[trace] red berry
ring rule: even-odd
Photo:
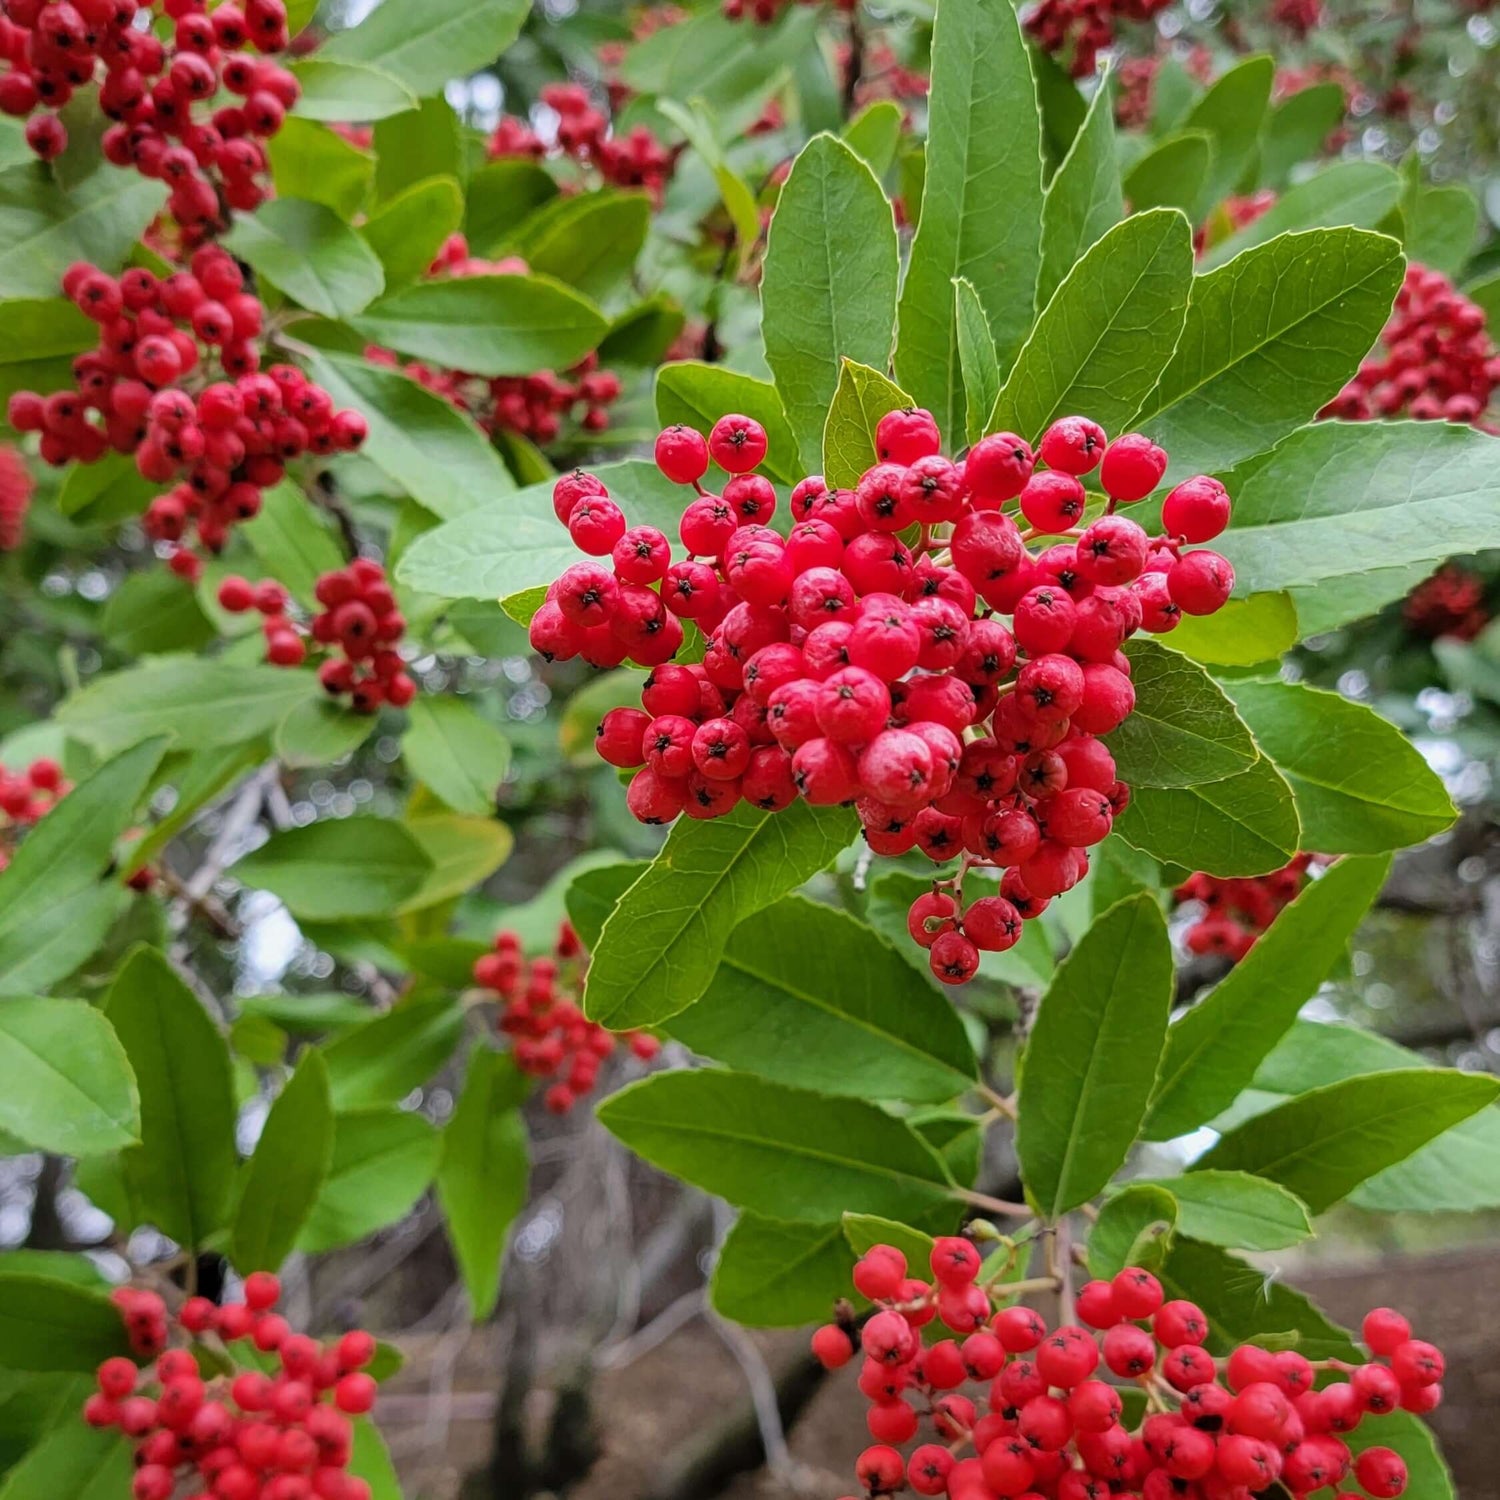
[[[761,424],[751,418],[736,413],[721,417],[715,424],[708,439],[708,450],[714,462],[727,472],[737,475],[750,473],[764,458],[767,451],[767,435]]]

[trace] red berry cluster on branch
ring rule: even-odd
[[[595,742],[607,763],[636,771],[626,797],[632,813],[646,823],[721,816],[742,800],[775,813],[800,795],[815,806],[855,802],[871,849],[889,856],[919,849],[936,863],[961,858],[961,870],[914,906],[909,927],[940,979],[957,984],[973,977],[981,949],[1004,950],[1019,940],[1022,921],[1077,882],[1129,796],[1100,737],[1118,728],[1135,706],[1125,642],[1135,631],[1170,632],[1184,613],[1211,614],[1228,599],[1234,576],[1225,558],[1189,547],[1223,531],[1231,504],[1222,484],[1201,475],[1173,488],[1162,507],[1166,534],[1153,538],[1116,508],[1144,499],[1162,481],[1168,455],[1140,434],[1115,440],[1081,416],[1053,423],[1037,452],[1008,432],[983,438],[960,465],[940,456],[940,431],[925,410],[891,412],[877,427],[878,458],[852,490],[831,490],[816,476],[792,490],[790,535],[770,529],[778,494],[756,469],[767,453],[765,429],[741,414],[722,417],[708,437],[680,426],[659,435],[655,459],[666,477],[695,490],[679,521],[680,561],[662,531],[629,523],[598,477],[576,470],[554,486],[554,508],[587,560],[556,579],[530,626],[531,645],[546,657],[651,667],[640,707],[607,714]],[[1006,871],[999,892],[961,907],[963,877],[976,865]],[[687,620],[708,639],[702,662],[675,665]],[[731,476],[719,496],[701,487],[711,459]],[[1084,477],[1097,470],[1103,492],[1090,523]]]
[[[24,535],[25,520],[34,491],[34,485],[20,453],[12,446],[0,442],[0,552],[11,551],[19,547]]]
[[[244,287],[243,274],[230,254],[210,244],[193,252],[190,268],[160,279],[147,269],[129,269],[117,278],[83,262],[69,268],[62,288],[78,308],[100,325],[100,345],[73,361],[75,388],[46,396],[23,390],[9,398],[9,422],[18,431],[40,434],[40,456],[51,465],[98,462],[109,450],[133,456],[140,475],[157,483],[179,482],[151,503],[143,521],[152,539],[177,545],[192,531],[204,551],[220,552],[232,527],[259,514],[262,490],[282,480],[289,462],[306,453],[327,454],[354,451],[366,438],[366,420],[355,411],[336,411],[330,395],[290,364],[259,372],[263,307]],[[195,578],[202,564],[193,550],[179,545],[171,557],[174,570]],[[210,381],[205,365],[216,358],[225,379]]]
[[[1202,907],[1202,914],[1186,931],[1185,942],[1193,953],[1219,955],[1237,961],[1245,956],[1278,915],[1302,891],[1316,858],[1302,852],[1279,870],[1263,876],[1227,878],[1196,872],[1173,892],[1178,904],[1196,903]]]
[[[476,959],[472,973],[477,986],[494,993],[501,1002],[499,1030],[512,1039],[513,1056],[520,1071],[540,1079],[553,1079],[544,1096],[545,1107],[554,1114],[565,1114],[595,1086],[601,1065],[622,1041],[640,1060],[649,1061],[661,1050],[657,1038],[645,1032],[614,1033],[584,1017],[580,1004],[589,959],[570,923],[563,921],[551,956],[526,960],[518,933],[503,930],[495,937],[493,950]]]
[[[287,13],[282,0],[249,0],[219,4],[211,12],[202,0],[82,0],[8,0],[0,24],[0,54],[10,66],[0,81],[0,112],[27,119],[26,140],[42,159],[56,158],[67,146],[67,130],[55,111],[100,77],[97,102],[111,124],[101,142],[106,160],[169,185],[168,207],[190,245],[225,225],[228,210],[252,210],[270,194],[263,140],[275,135],[300,94],[297,79],[283,68],[254,55],[279,52],[288,45]],[[238,101],[214,106],[222,90]]]
[[[1488,332],[1485,311],[1457,290],[1444,274],[1415,263],[1408,265],[1391,317],[1381,334],[1380,343],[1354,377],[1320,415],[1358,421],[1405,415],[1420,420],[1445,420],[1483,425],[1500,375],[1500,356]]]
[[[932,1248],[930,1281],[909,1277],[906,1257],[893,1247],[878,1244],[855,1265],[854,1286],[879,1309],[858,1330],[851,1319],[823,1326],[812,1337],[813,1354],[829,1369],[863,1355],[858,1387],[871,1403],[866,1422],[875,1442],[858,1459],[855,1471],[867,1495],[906,1491],[958,1500],[1124,1500],[1248,1500],[1277,1486],[1298,1497],[1336,1488],[1350,1476],[1373,1498],[1389,1500],[1407,1487],[1405,1462],[1390,1448],[1369,1447],[1355,1457],[1342,1439],[1365,1421],[1398,1410],[1427,1413],[1441,1400],[1442,1355],[1433,1345],[1414,1339],[1404,1317],[1378,1308],[1364,1319],[1363,1338],[1373,1357],[1369,1362],[1310,1361],[1298,1352],[1242,1344],[1224,1359],[1208,1353],[1209,1321],[1194,1303],[1166,1299],[1156,1276],[1135,1266],[1083,1288],[1076,1307],[1080,1323],[1051,1329],[1035,1310],[1009,1302],[1007,1286],[980,1280],[980,1255],[966,1238],[943,1238]],[[1121,1392],[1145,1392],[1146,1412],[1138,1421],[1127,1417]],[[897,1448],[917,1437],[925,1418],[934,1436],[904,1456]],[[958,1336],[934,1341],[920,1331],[936,1319]]]
[[[1414,634],[1430,639],[1451,638],[1459,640],[1472,640],[1480,634],[1489,622],[1491,614],[1485,599],[1486,587],[1482,578],[1457,564],[1447,564],[1413,590],[1403,604],[1403,617]]]
[[[243,1303],[217,1305],[197,1296],[184,1303],[174,1321],[185,1343],[198,1346],[217,1338],[232,1356],[234,1344],[247,1340],[262,1354],[276,1354],[279,1368],[274,1375],[248,1369],[232,1376],[215,1373],[191,1347],[166,1348],[172,1329],[166,1306],[156,1293],[126,1288],[115,1294],[137,1355],[155,1358],[151,1372],[142,1371],[131,1359],[112,1358],[99,1365],[96,1391],[84,1405],[84,1419],[95,1428],[118,1428],[135,1446],[134,1500],[168,1500],[182,1492],[206,1500],[370,1500],[370,1485],[348,1472],[354,1442],[350,1417],[368,1413],[375,1403],[376,1381],[363,1370],[375,1356],[376,1340],[362,1330],[347,1333],[329,1348],[293,1330],[273,1309],[281,1293],[276,1277],[259,1271],[246,1278]]]
[[[39,756],[23,770],[10,771],[0,764],[0,871],[9,864],[11,851],[6,837],[35,824],[71,789],[57,761]]]
[[[1169,6],[1171,0],[1041,0],[1025,19],[1025,27],[1047,52],[1068,54],[1071,74],[1075,77],[1086,77],[1095,73],[1099,51],[1114,45],[1120,21],[1146,23]]]
[[[794,0],[721,0],[721,10],[726,18],[735,21],[748,18],[758,25],[770,25]],[[850,14],[857,9],[860,0],[832,0],[832,9]],[[817,5],[821,0],[795,0],[798,4]]]

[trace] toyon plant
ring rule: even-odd
[[[1419,1054],[1394,1040],[1400,1019],[1431,1023],[1420,953],[1486,950],[1494,576],[1481,554],[1500,536],[1493,258],[1474,195],[1360,129],[1379,81],[1281,67],[1206,20],[1215,47],[1156,51],[1174,21],[1153,3],[742,4],[531,11],[525,0],[387,0],[343,12],[301,0],[0,0],[0,1500],[351,1500],[583,1492],[592,1372],[631,1367],[699,1316],[783,1330],[798,1362],[756,1421],[777,1484],[796,1392],[825,1379],[855,1414],[810,1458],[848,1492],[971,1500],[1451,1500],[1459,1491],[1430,1427],[1473,1405],[1463,1351],[1429,1343],[1425,1276],[1345,1329],[1301,1290],[1309,1262],[1500,1208],[1500,1089],[1469,1029]],[[494,1374],[495,1454],[465,1477],[435,1388],[467,1327],[499,1316],[526,1354]],[[714,1434],[717,1384],[679,1396],[695,1449],[649,1456],[663,1497],[745,1445]],[[1280,4],[1244,24],[1314,46],[1311,8]],[[756,1342],[719,1323],[759,1399],[776,1384]],[[377,1399],[406,1336],[420,1367],[399,1400]]]

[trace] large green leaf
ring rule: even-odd
[[[254,1153],[244,1170],[243,1186],[230,1231],[230,1260],[242,1276],[258,1269],[274,1271],[291,1251],[310,1216],[329,1174],[335,1131],[327,1073],[321,1053],[309,1048],[269,1111]]]
[[[259,277],[274,285],[306,309],[329,318],[349,317],[364,310],[384,289],[384,272],[379,258],[362,237],[326,205],[279,196],[262,205],[254,215],[240,216],[224,244],[239,258],[249,264]]]
[[[510,764],[510,746],[506,737],[467,702],[450,696],[420,695],[409,708],[409,726],[402,740],[402,755],[410,772],[456,812],[478,816],[493,814],[497,790]]]
[[[890,412],[914,406],[913,398],[878,371],[845,358],[841,364],[837,386],[829,407],[823,437],[823,474],[827,483],[834,488],[852,488],[867,469],[877,461],[875,434],[880,419]]]
[[[1177,1205],[1177,1228],[1184,1234],[1206,1243],[1252,1251],[1270,1251],[1287,1248],[1308,1238],[1313,1232],[1306,1206],[1296,1196],[1274,1182],[1239,1171],[1202,1170],[1167,1179],[1156,1179],[1153,1185],[1171,1193]]]
[[[1040,312],[1081,256],[1125,215],[1113,114],[1114,93],[1107,71],[1099,80],[1087,112],[1044,196],[1041,226],[1041,261],[1036,292],[1036,307]]]
[[[1449,826],[1457,815],[1443,784],[1413,745],[1395,727],[1371,709],[1336,694],[1300,684],[1247,680],[1225,684],[1261,747],[1287,778],[1296,799],[1305,847],[1325,853],[1377,853],[1422,841]]]
[[[380,1016],[344,1033],[325,1048],[330,1097],[335,1109],[342,1111],[376,1108],[394,1104],[431,1079],[451,1055],[463,1031],[463,1011],[449,995],[408,1000]]]
[[[674,361],[658,370],[655,387],[656,414],[662,426],[684,425],[707,436],[721,416],[736,412],[759,421],[767,432],[767,454],[759,468],[777,483],[794,484],[807,472],[798,463],[798,442],[784,412],[777,388],[768,382],[716,365],[692,361]]]
[[[1347,858],[1336,863],[1283,910],[1251,950],[1210,994],[1171,1026],[1145,1135],[1159,1141],[1194,1130],[1223,1110],[1250,1081],[1260,1063],[1343,956],[1353,932],[1383,884],[1390,863],[1387,858]]]
[[[1386,236],[1355,229],[1332,228],[1282,236],[1197,279],[1183,334],[1175,355],[1133,424],[1150,431],[1171,456],[1169,483],[1192,473],[1221,470],[1267,449],[1308,420],[1340,390],[1378,338],[1404,273],[1399,244]]]
[[[375,731],[376,721],[373,716],[356,712],[346,706],[327,699],[310,699],[296,705],[275,729],[273,736],[273,748],[278,759],[286,766],[294,768],[327,767],[350,755]]]
[[[377,67],[314,56],[300,59],[291,69],[301,89],[294,112],[306,118],[324,121],[350,123],[374,121],[415,109],[418,102],[416,94],[393,75]]]
[[[228,747],[272,730],[295,705],[321,694],[314,673],[178,655],[158,657],[97,679],[65,700],[55,714],[67,733],[101,755],[109,755],[153,736],[171,735],[173,750],[202,750]]]
[[[742,1074],[703,1069],[660,1073],[620,1090],[597,1108],[598,1119],[632,1150],[655,1165],[742,1208],[776,1218],[826,1221],[845,1210],[903,1218],[931,1209],[954,1194],[940,1158],[908,1124],[859,1099],[829,1097]]]
[[[0,1367],[36,1372],[77,1371],[93,1372],[105,1358],[128,1354],[129,1346],[120,1312],[105,1293],[56,1278],[18,1271],[0,1273]]]
[[[1464,183],[1422,185],[1403,206],[1405,217],[1405,247],[1410,259],[1455,278],[1462,272],[1474,248],[1480,225],[1480,205],[1472,190]]]
[[[696,1052],[736,1069],[822,1092],[918,1102],[945,1102],[971,1085],[976,1072],[973,1054],[957,1012],[875,932],[838,910],[793,895],[774,904],[736,927],[703,998],[668,1022],[666,1031]]]
[[[884,178],[894,163],[900,142],[904,113],[902,105],[890,99],[872,101],[846,124],[841,133],[843,140],[870,168],[877,178]]]
[[[770,231],[762,284],[762,326],[766,356],[800,452],[802,473],[817,469],[826,419],[844,357],[884,371],[889,362],[894,332],[898,275],[897,237],[891,207],[870,168],[843,141],[827,134],[816,136],[798,156],[780,193]]]
[[[449,1237],[469,1296],[471,1316],[477,1321],[489,1316],[498,1297],[502,1255],[509,1227],[526,1200],[528,1169],[527,1134],[517,1106],[523,1095],[514,1065],[506,1054],[477,1048],[470,1059],[467,1079],[453,1116],[443,1132],[443,1152],[436,1178],[437,1195],[446,1219]]]
[[[373,1110],[336,1116],[328,1178],[297,1242],[300,1249],[314,1253],[352,1244],[401,1219],[432,1182],[441,1150],[441,1137],[420,1114],[390,1110]]]
[[[1199,222],[1236,187],[1252,159],[1270,97],[1276,66],[1271,57],[1263,55],[1248,59],[1224,73],[1195,104],[1182,123],[1185,129],[1204,131],[1213,142],[1209,171],[1197,200],[1195,222]]]
[[[227,1218],[236,1165],[234,1097],[228,1046],[208,1012],[161,953],[144,945],[133,950],[118,971],[105,999],[105,1014],[118,1035],[141,1089],[140,1144],[123,1153],[122,1167],[145,1216],[165,1234],[185,1247],[202,1246]]]
[[[353,219],[365,204],[376,164],[373,155],[324,123],[294,116],[287,119],[266,147],[278,193],[327,205],[347,221]]]
[[[274,834],[266,843],[243,857],[232,868],[237,880],[271,891],[285,903],[294,916],[320,921],[382,916],[418,891],[434,867],[431,859],[404,825],[393,820],[364,816],[321,820]]]
[[[505,248],[523,257],[533,273],[553,278],[592,297],[606,297],[628,282],[650,227],[651,201],[644,193],[597,192],[560,200],[557,214],[537,215],[522,224]]]
[[[0,1479],[0,1500],[53,1500],[64,1495],[70,1500],[116,1500],[129,1492],[135,1465],[131,1442],[116,1430],[87,1429],[74,1415],[60,1423]]]
[[[382,263],[386,289],[394,290],[418,279],[433,262],[448,236],[460,229],[466,201],[458,182],[451,177],[440,176],[413,183],[382,204],[363,224],[359,231]]]
[[[1253,767],[1259,754],[1250,732],[1221,687],[1196,663],[1148,638],[1131,641],[1128,652],[1136,696],[1134,713],[1107,739],[1123,780],[1135,787],[1192,787],[1238,775]]]
[[[731,932],[742,920],[765,908],[827,866],[851,840],[853,819],[848,809],[813,807],[800,800],[775,815],[743,805],[712,821],[679,820],[653,864],[625,894],[604,926],[590,965],[584,1001],[589,1018],[616,1029],[655,1024],[687,1008],[706,991]]]
[[[492,64],[516,37],[530,10],[529,0],[385,0],[357,26],[336,34],[318,50],[320,59],[369,63],[398,79],[418,96],[440,93],[448,81]]]
[[[848,1296],[855,1258],[838,1220],[820,1223],[778,1220],[747,1211],[740,1214],[719,1250],[710,1285],[712,1303],[719,1315],[751,1327],[794,1327],[827,1319],[836,1299]]]
[[[1288,594],[1279,591],[1230,600],[1211,616],[1181,615],[1171,634],[1171,649],[1202,663],[1218,666],[1252,666],[1275,661],[1302,638],[1297,611]]]
[[[1116,904],[1089,928],[1058,969],[1041,1004],[1027,1047],[1020,1082],[1016,1146],[1028,1195],[1046,1217],[1055,1218],[1098,1194],[1125,1159],[1143,1121],[1157,1067],[1173,995],[1173,963],[1165,923],[1153,896],[1144,893]]]
[[[365,337],[379,344],[438,365],[486,376],[526,375],[544,369],[567,369],[593,349],[608,329],[608,321],[590,301],[553,278],[536,275],[499,274],[418,282],[381,299],[349,322]]]
[[[1500,1090],[1497,1080],[1452,1070],[1432,1069],[1362,1075],[1302,1094],[1227,1133],[1198,1163],[1198,1167],[1245,1171],[1277,1181],[1298,1195],[1315,1214],[1329,1208],[1375,1174],[1403,1160],[1444,1131],[1492,1103]]]
[[[316,379],[333,395],[337,404],[359,410],[367,419],[370,431],[361,453],[403,492],[440,519],[447,520],[482,507],[490,507],[515,487],[501,459],[475,424],[446,401],[402,373],[356,357],[310,350],[304,357]]]
[[[1029,57],[1013,7],[984,0],[946,0],[932,34],[932,79],[921,213],[900,302],[895,371],[898,382],[934,414],[949,444],[956,443],[963,426],[964,404],[951,283],[957,276],[971,281],[988,315],[1002,368],[1008,367],[1032,323],[1034,289],[1041,260],[1041,127]]]
[[[1191,232],[1186,218],[1175,210],[1157,209],[1133,216],[1106,232],[1068,273],[1038,319],[1001,392],[988,429],[1014,431],[1034,441],[1056,417],[1084,412],[1113,432],[1128,423],[1173,356],[1183,329],[1193,282]]]
[[[541,164],[529,159],[503,159],[482,165],[469,177],[465,198],[463,229],[473,254],[491,256],[507,244],[517,225],[542,206],[556,200],[559,192],[555,180]]]
[[[0,1000],[0,1074],[6,1081],[0,1096],[0,1128],[31,1147],[63,1155],[82,1156],[112,1151],[138,1140],[141,1129],[141,1099],[126,1054],[109,1023],[97,1011],[82,1001],[17,996]]]

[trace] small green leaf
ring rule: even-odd
[[[1186,129],[1206,132],[1212,141],[1211,167],[1196,204],[1195,222],[1200,222],[1236,187],[1252,159],[1271,94],[1275,71],[1275,61],[1265,54],[1249,58],[1224,73],[1198,100],[1182,122]]]
[[[38,1372],[71,1371],[93,1372],[104,1359],[129,1353],[129,1345],[119,1310],[104,1292],[49,1277],[19,1272],[0,1272],[0,1368]]]
[[[506,244],[518,225],[536,210],[558,198],[557,182],[540,164],[530,160],[502,159],[482,166],[469,177],[465,199],[464,233],[474,255],[491,256]]]
[[[533,274],[550,277],[593,297],[606,297],[620,290],[629,280],[650,228],[651,202],[644,193],[596,192],[557,201],[557,210],[522,223],[506,248],[525,259]]]
[[[1170,636],[1170,647],[1175,651],[1198,662],[1218,666],[1252,666],[1277,659],[1301,638],[1296,609],[1288,593],[1259,593],[1246,598],[1232,599],[1210,616],[1182,615]]]
[[[308,1049],[272,1106],[245,1172],[242,1191],[230,1231],[230,1260],[242,1276],[258,1269],[275,1271],[291,1250],[311,1214],[328,1177],[335,1129],[329,1094],[329,1079],[321,1053]]]
[[[398,913],[418,911],[456,898],[481,885],[509,857],[514,841],[509,827],[492,817],[475,818],[444,813],[428,813],[408,819],[406,826],[433,865],[418,890],[396,908]]]
[[[285,481],[263,492],[260,514],[240,529],[270,576],[281,582],[308,609],[316,607],[315,588],[319,575],[341,568],[346,560],[320,512],[297,484]]]
[[[1480,205],[1471,189],[1460,182],[1421,186],[1414,201],[1406,205],[1405,246],[1409,259],[1453,277],[1462,272],[1474,249],[1480,226]]]
[[[719,1251],[709,1288],[713,1308],[722,1316],[751,1327],[794,1327],[827,1319],[836,1299],[847,1296],[855,1259],[838,1221],[815,1223],[778,1220],[747,1211],[740,1214]]]
[[[840,1225],[845,1238],[855,1255],[862,1256],[878,1244],[885,1244],[899,1250],[907,1257],[909,1270],[920,1276],[928,1268],[934,1244],[932,1235],[906,1224],[875,1215],[844,1212]]]
[[[1212,156],[1212,138],[1204,131],[1185,131],[1167,137],[1137,161],[1125,177],[1123,185],[1124,195],[1136,212],[1158,207],[1177,208],[1191,215],[1202,193]]]
[[[418,279],[425,273],[450,235],[458,230],[463,220],[465,200],[458,182],[449,177],[434,177],[408,185],[369,216],[359,231],[382,263],[386,288],[393,291]]]
[[[1296,168],[1320,153],[1329,136],[1343,121],[1348,107],[1343,84],[1330,82],[1305,87],[1272,107],[1263,127],[1260,145],[1260,182],[1278,192],[1285,190]]]
[[[374,1421],[367,1417],[354,1419],[352,1423],[354,1436],[348,1470],[350,1475],[363,1480],[369,1486],[371,1500],[403,1500],[403,1492],[394,1465],[382,1434]],[[376,1366],[372,1363],[368,1371],[374,1375]],[[378,1349],[376,1358],[381,1357]]]
[[[1047,1218],[1057,1217],[1099,1193],[1124,1160],[1145,1117],[1173,995],[1173,963],[1164,920],[1153,898],[1144,894],[1119,903],[1093,924],[1059,967],[1042,1002],[1026,1051],[1020,1080],[1016,1145],[1028,1194]]]
[[[359,713],[328,700],[310,699],[295,706],[273,732],[273,747],[282,764],[295,768],[309,768],[334,764],[360,747],[375,729],[377,719],[372,715]]]
[[[402,742],[402,755],[410,772],[456,812],[478,816],[493,815],[496,794],[510,764],[510,745],[505,736],[467,702],[454,697],[424,695],[415,699],[408,711],[410,721]]]
[[[895,161],[903,124],[903,108],[897,101],[886,99],[870,103],[845,125],[842,132],[843,140],[866,164],[877,178],[883,178]]]
[[[913,399],[878,371],[845,358],[841,363],[838,383],[829,406],[823,436],[823,474],[827,483],[834,488],[851,488],[877,459],[875,432],[881,418],[890,412],[914,407]]]
[[[663,426],[684,425],[707,436],[721,416],[737,412],[759,421],[766,430],[768,441],[767,455],[760,468],[776,483],[793,484],[806,472],[798,466],[797,441],[783,411],[776,386],[718,365],[680,360],[663,366],[657,373],[655,389],[656,416]]]
[[[375,168],[374,157],[325,124],[292,115],[266,145],[273,177],[281,194],[326,205],[346,221],[353,220],[366,201]]]
[[[449,995],[439,995],[424,999],[410,999],[338,1037],[324,1048],[330,1097],[334,1109],[343,1112],[393,1106],[430,1079],[448,1061],[463,1031],[463,1011]]]
[[[1341,1438],[1355,1456],[1371,1447],[1378,1446],[1392,1449],[1400,1455],[1407,1466],[1408,1480],[1406,1492],[1416,1500],[1455,1500],[1457,1494],[1452,1475],[1443,1457],[1434,1434],[1425,1422],[1410,1413],[1398,1411],[1385,1414],[1379,1422],[1365,1423]]]
[[[364,64],[341,62],[322,57],[306,57],[294,63],[291,69],[301,89],[294,113],[307,118],[330,122],[371,122],[417,108],[417,95],[397,78],[381,69]]]
[[[337,33],[318,50],[319,58],[370,64],[395,77],[419,97],[440,93],[449,80],[491,65],[517,36],[530,10],[529,0],[385,0],[358,25]]]
[[[1178,1229],[1191,1238],[1211,1244],[1251,1251],[1271,1251],[1287,1248],[1308,1238],[1314,1231],[1305,1205],[1293,1194],[1272,1181],[1243,1172],[1206,1170],[1155,1181],[1154,1186],[1171,1194],[1177,1205]]]
[[[381,262],[365,241],[327,206],[279,196],[262,205],[254,215],[240,216],[225,245],[260,275],[310,311],[332,318],[348,317],[365,309],[385,288]]]
[[[1132,1181],[1106,1199],[1087,1237],[1090,1275],[1100,1279],[1111,1279],[1129,1265],[1155,1271],[1163,1263],[1178,1223],[1178,1202],[1164,1186]]]
[[[462,182],[467,173],[469,143],[457,112],[441,93],[423,99],[419,106],[379,123],[372,134],[376,159],[375,196],[378,203],[385,204],[413,184],[438,177]]]
[[[1001,378],[988,319],[971,282],[957,277],[954,282],[956,328],[961,372],[965,394],[966,436],[971,446],[985,435],[989,416],[993,410],[1001,389]]]
[[[350,1245],[401,1219],[424,1193],[434,1176],[441,1151],[441,1137],[421,1115],[385,1109],[337,1115],[328,1178],[298,1240],[299,1249],[313,1253]]]

